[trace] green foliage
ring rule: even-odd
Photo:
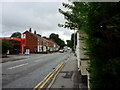
[[[65,24],[59,24],[60,27],[68,28],[71,29],[80,30],[86,34],[87,34],[87,38],[83,37],[85,42],[86,48],[83,50],[86,50],[86,54],[91,58],[90,65],[90,80],[91,88],[119,88],[120,79],[119,78],[120,74],[118,70],[120,70],[120,27],[120,11],[119,13],[120,7],[120,2],[113,3],[113,2],[90,2],[83,3],[85,2],[73,2],[72,5],[64,4],[62,5],[69,9],[69,11],[63,11],[60,9],[59,8],[60,13],[64,15],[67,21],[66,20]]]
[[[54,33],[50,34],[49,38],[55,41],[60,47],[61,48],[63,48],[65,46],[65,42],[64,41],[60,39],[58,34],[57,34]]]
[[[74,34],[75,36],[75,45],[77,45],[77,33],[72,33],[71,38],[72,43],[74,43]]]
[[[2,54],[6,54],[8,50],[12,49],[13,47],[11,42],[5,39],[2,39]]]
[[[71,36],[71,40],[67,40],[67,46],[71,48],[72,48],[73,51],[74,49],[74,36],[75,34],[75,45],[77,45],[77,33],[73,34],[75,33],[72,33]]]
[[[67,40],[66,43],[67,41],[67,46],[71,48],[73,48],[74,45],[73,44],[71,40]]]
[[[20,32],[16,32],[12,34],[11,37],[20,37],[21,33]]]

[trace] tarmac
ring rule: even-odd
[[[86,90],[84,85],[81,81],[81,77],[78,71],[77,58],[73,53],[70,53],[69,57],[66,61],[65,59],[65,63],[64,65],[61,69],[56,75],[53,79],[51,83],[48,85],[48,89],[53,90],[51,89],[56,89],[54,90],[58,89],[62,90],[67,89],[77,90],[75,89],[80,90],[84,90],[81,88],[85,88],[83,89]],[[0,60],[1,64],[2,63],[9,61],[19,60],[28,58],[30,56],[18,55],[14,56],[10,55],[8,59],[7,58],[3,59],[5,58],[1,58],[4,60]]]

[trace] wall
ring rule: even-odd
[[[31,33],[27,31],[22,34],[26,34],[26,43],[25,41],[26,46],[25,46],[24,51],[25,53],[25,49],[30,49],[31,54],[32,53],[37,52],[38,41],[37,37],[36,37]]]
[[[87,81],[86,85],[88,85],[87,87],[89,87],[89,73],[87,70],[88,68],[88,64],[90,60],[89,57],[84,54],[85,52],[86,51],[82,48],[85,48],[85,44],[83,40],[81,40],[82,37],[86,37],[88,36],[81,31],[77,31],[77,45],[76,49],[77,47],[76,51],[77,49],[77,53],[78,67],[80,72],[82,76],[82,77],[86,77]]]

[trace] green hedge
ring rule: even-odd
[[[73,2],[71,5],[62,3],[64,7],[69,9],[68,11],[64,11],[60,9],[59,8],[59,12],[63,14],[65,17],[67,21],[66,20],[65,24],[59,25],[61,27],[78,30],[80,30],[86,34],[87,34],[87,37],[83,37],[85,42],[86,48],[85,47],[86,53],[84,54],[86,54],[91,58],[90,65],[89,70],[90,68],[90,85],[92,89],[101,88],[119,88],[120,80],[119,75],[120,77],[120,71],[119,73],[120,67],[120,11],[119,13],[120,7],[120,2],[77,2]]]

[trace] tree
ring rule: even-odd
[[[6,54],[8,50],[12,49],[13,47],[11,42],[5,39],[3,39],[1,40],[2,44],[2,54]]]
[[[60,39],[58,34],[57,34],[54,33],[50,34],[49,38],[55,41],[60,47],[61,48],[63,48],[65,46],[65,42],[64,41]]]
[[[119,13],[120,6],[120,2],[112,3],[113,2],[106,3],[108,2],[93,2],[95,3],[89,2],[85,2],[87,3],[81,2],[72,2],[72,5],[67,4],[63,3],[63,5],[64,7],[69,9],[69,11],[64,11],[60,9],[59,10],[60,13],[64,15],[64,16],[67,21],[65,21],[65,24],[59,24],[60,27],[68,28],[72,30],[80,30],[86,34],[87,34],[87,37],[83,37],[85,42],[87,55],[92,59],[90,62],[90,80],[91,88],[119,88],[120,79],[119,78],[120,74],[118,70],[120,69],[119,65],[120,65],[120,22],[120,11]]]
[[[72,33],[71,36],[71,40],[74,46],[74,34],[75,36],[75,45],[77,45],[77,33]]]
[[[20,37],[21,33],[20,32],[16,32],[12,34],[11,37]]]
[[[71,40],[67,40],[66,43],[67,41],[67,46],[71,48],[72,48],[73,51],[74,49],[74,36],[75,34],[75,47],[77,44],[77,33],[73,34],[75,33],[72,33],[71,36]]]
[[[68,47],[73,48],[73,44],[71,40],[66,40],[67,44]]]
[[[55,41],[57,41],[59,39],[59,35],[57,34],[54,33],[50,34],[49,38]]]

